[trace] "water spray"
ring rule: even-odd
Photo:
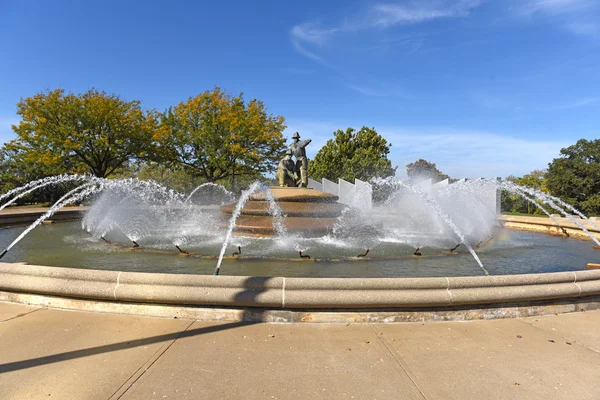
[[[311,259],[311,256],[309,255],[304,255],[302,254],[302,250],[299,250],[298,252],[300,257],[303,259]]]
[[[415,253],[414,251],[413,255],[418,256],[422,256],[422,254],[420,252],[420,248],[416,248]]]
[[[361,254],[360,254],[357,256],[358,258],[365,257],[367,256],[370,250],[371,249],[366,249],[365,253]]]
[[[175,246],[179,251],[180,253],[188,255],[190,254],[187,250],[181,249],[179,245],[175,245]]]

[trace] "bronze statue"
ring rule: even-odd
[[[285,154],[284,158],[280,161],[277,169],[276,176],[281,187],[297,187],[298,177],[296,169],[296,165],[292,159],[292,150],[288,149]]]
[[[296,158],[296,174],[299,170],[300,174],[300,180],[299,187],[307,187],[308,183],[308,160],[306,155],[305,147],[311,142],[310,138],[309,140],[300,141],[300,135],[296,131],[292,137],[294,141],[291,145],[290,148],[291,151]]]

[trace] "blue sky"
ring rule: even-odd
[[[301,1],[34,1],[0,0],[0,144],[14,137],[9,125],[17,123],[16,104],[20,98],[58,87],[78,93],[92,87],[119,94],[126,99],[140,99],[146,107],[160,110],[217,85],[228,91],[263,100],[272,113],[285,115],[289,125],[287,136],[297,129],[304,138],[313,138],[308,156],[313,156],[337,128],[373,126],[393,144],[391,158],[402,172],[406,164],[422,157],[437,164],[442,171],[456,177],[490,177],[523,174],[546,165],[562,148],[581,138],[599,138],[600,104],[600,0],[529,0]]]

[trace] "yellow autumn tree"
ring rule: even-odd
[[[236,177],[261,174],[271,172],[275,169],[285,145],[285,140],[282,133],[286,126],[284,117],[270,115],[263,103],[255,99],[245,102],[242,94],[233,96],[216,87],[166,110],[161,116],[160,128],[155,138],[157,146],[156,153],[160,161],[182,166],[189,172],[210,182],[214,182],[229,179],[234,189]]]
[[[105,178],[125,165],[131,159],[144,156],[150,151],[157,119],[154,113],[142,110],[139,101],[125,101],[114,95],[92,89],[82,94],[65,93],[64,89],[56,89],[22,99],[17,105],[18,113],[22,119],[20,123],[12,127],[18,137],[9,144],[21,152],[24,162],[36,163],[43,166],[64,165],[69,166],[69,172],[79,172],[87,170],[95,176]]]

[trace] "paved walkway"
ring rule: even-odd
[[[269,324],[212,323],[183,320],[66,311],[0,303],[0,399],[395,399],[600,399],[600,310],[545,317],[484,321],[387,324]]]

